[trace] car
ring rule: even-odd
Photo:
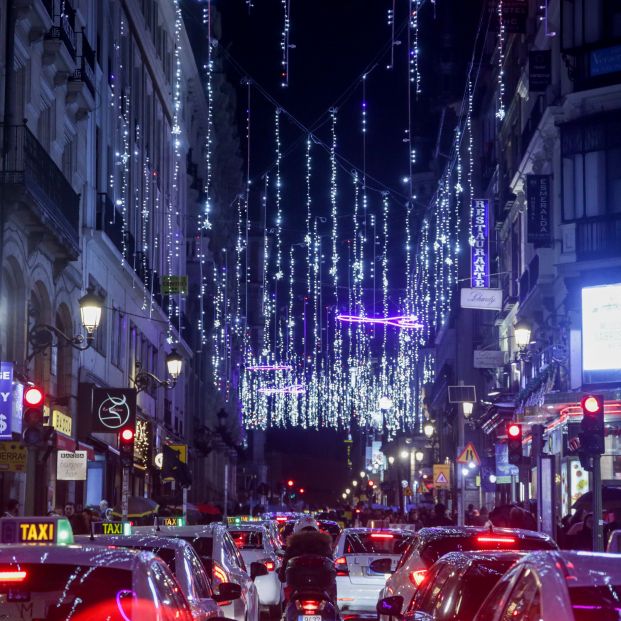
[[[378,596],[386,581],[386,576],[394,570],[403,553],[416,537],[414,533],[394,529],[346,528],[340,534],[335,545],[335,561],[338,605],[342,611],[375,611]]]
[[[106,618],[115,621],[139,621],[147,618],[156,621],[192,621],[191,609],[173,574],[162,560],[154,553],[103,546],[76,545],[67,520],[60,518],[1,518],[0,525],[0,608],[3,620],[46,619],[50,621],[89,621]]]
[[[514,565],[488,595],[475,617],[475,621],[505,621],[517,619],[527,621],[618,621],[621,608],[621,564],[618,554],[567,551],[531,552]]]
[[[261,607],[274,617],[280,616],[284,597],[283,586],[278,576],[278,571],[282,559],[278,556],[279,545],[274,539],[267,526],[255,523],[242,523],[240,524],[228,524],[229,532],[247,567],[256,562],[262,563],[268,569],[268,574],[256,578],[255,583],[258,593]]]
[[[277,546],[277,552],[279,556],[284,556],[283,541],[281,537],[279,526],[276,520],[261,519],[255,521],[254,524],[264,525],[268,530],[273,540]]]
[[[329,535],[334,543],[340,534],[342,529],[336,522],[329,520],[316,520],[321,532]],[[299,518],[287,520],[286,522],[278,522],[280,527],[280,538],[283,543],[283,547],[286,547],[286,542],[293,533],[294,528]]]
[[[432,566],[409,604],[403,616],[405,621],[471,621],[488,593],[508,570],[526,553],[514,551],[497,551],[493,552],[455,552],[444,555]],[[401,617],[404,602],[400,595],[378,601],[377,611],[379,615]]]
[[[74,537],[77,544],[89,545],[99,545],[151,551],[162,559],[167,565],[176,578],[191,607],[194,619],[210,619],[221,616],[221,610],[217,602],[236,599],[241,594],[239,585],[230,583],[226,587],[220,586],[220,595],[215,595],[212,590],[210,580],[200,559],[191,544],[181,539],[177,539],[151,535],[79,535]]]
[[[261,563],[252,563],[249,576],[244,560],[223,523],[212,523],[207,525],[177,526],[136,526],[132,528],[132,534],[148,534],[166,537],[180,538],[188,542],[193,546],[211,579],[214,592],[219,595],[219,588],[222,583],[232,582],[241,586],[241,598],[220,602],[224,615],[237,621],[259,621],[260,607],[258,593],[254,580],[258,576],[267,574],[268,570]]]
[[[430,567],[444,554],[455,551],[529,550],[554,550],[559,548],[552,538],[543,533],[518,529],[494,528],[466,526],[424,527],[417,532],[416,542],[406,551],[398,564],[394,573],[387,579],[386,584],[380,595],[380,599],[395,596],[401,596],[406,604],[410,602],[416,591],[423,581]],[[380,621],[387,621],[388,617],[382,614]]]

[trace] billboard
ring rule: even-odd
[[[582,288],[582,367],[584,384],[608,383],[621,381],[621,358],[618,354],[621,350],[621,283],[609,285],[586,287]]]

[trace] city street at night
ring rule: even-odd
[[[0,0],[0,621],[621,621],[621,0]]]

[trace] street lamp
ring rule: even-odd
[[[347,498],[347,494],[343,493],[342,494],[342,498],[345,499]]]
[[[430,422],[428,422],[424,425],[423,429],[424,435],[429,439],[434,435],[435,429],[434,425]]]
[[[67,335],[56,327],[48,324],[35,324],[29,332],[28,339],[33,351],[26,359],[27,364],[34,356],[45,351],[49,348],[54,347],[70,346],[75,349],[83,351],[91,347],[94,341],[95,332],[100,324],[104,299],[96,295],[90,287],[86,293],[79,301],[81,321],[83,327],[86,332],[86,338],[81,334],[71,337]]]
[[[473,412],[474,404],[471,402],[463,402],[462,405],[463,413],[465,418],[470,418]]]
[[[417,462],[422,462],[423,458],[424,460],[424,455],[423,451],[417,451],[415,455],[415,458]]]
[[[388,457],[388,461],[390,465],[394,464],[395,460],[394,455],[393,457],[392,455]]]
[[[409,457],[409,451],[408,451],[404,449],[404,450],[401,451],[400,454],[401,459],[405,460],[406,459]]]
[[[358,484],[358,481],[357,480],[353,480],[352,483],[352,484],[355,488]]]
[[[527,324],[522,321],[515,325],[514,330],[514,334],[516,345],[520,350],[524,350],[530,343],[531,337],[531,330]]]
[[[351,489],[350,488],[346,488],[345,492],[348,496],[351,492]]]
[[[366,476],[366,472],[364,471],[360,471],[360,478],[364,478]]]
[[[158,387],[163,386],[169,389],[173,388],[182,372],[183,368],[183,358],[174,348],[166,357],[166,364],[167,372],[170,377],[165,380],[158,378],[155,374],[143,369],[139,362],[136,363],[137,374],[134,381],[138,392],[144,391],[148,386],[150,381],[153,381]]]

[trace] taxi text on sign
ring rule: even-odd
[[[450,489],[450,464],[433,464],[433,482],[436,489]]]
[[[468,464],[473,463],[478,466],[481,462],[477,452],[473,444],[469,441],[455,461],[461,464]]]
[[[26,462],[28,458],[28,449],[17,442],[0,442],[0,472],[26,472]]]

